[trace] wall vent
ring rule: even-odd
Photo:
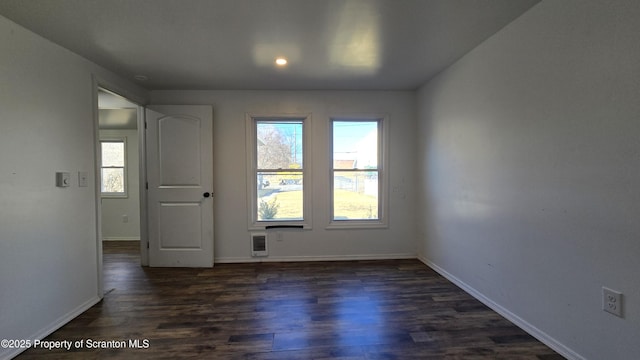
[[[255,233],[251,235],[251,241],[252,257],[259,257],[268,256],[267,237],[266,233]]]

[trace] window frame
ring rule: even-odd
[[[388,228],[388,192],[389,183],[388,176],[388,131],[387,126],[389,117],[385,114],[366,114],[364,115],[336,115],[330,116],[328,124],[329,162],[329,190],[330,194],[329,209],[329,223],[326,229],[353,229],[358,228],[365,229]],[[378,219],[334,219],[334,181],[335,177],[334,160],[334,122],[350,122],[378,122],[377,154],[378,158],[377,164],[378,180]],[[364,172],[372,170],[367,169],[357,170]]]
[[[247,191],[248,197],[247,201],[249,214],[248,219],[248,230],[264,230],[267,226],[290,225],[299,225],[306,229],[312,229],[312,209],[311,202],[313,187],[312,188],[311,163],[311,114],[306,113],[302,114],[263,114],[247,113],[246,115],[247,173]],[[303,139],[302,150],[302,169],[291,169],[291,171],[302,172],[303,196],[303,218],[300,220],[258,220],[258,193],[257,174],[259,169],[257,167],[257,123],[268,121],[281,122],[292,121],[302,122]]]
[[[128,154],[127,140],[126,136],[107,137],[100,138],[100,192],[101,197],[106,198],[129,198],[128,187],[128,160],[127,162]],[[104,168],[108,169],[121,168],[123,169],[123,182],[124,192],[103,192],[102,190],[103,186],[102,181],[102,173]],[[104,143],[123,143],[124,153],[123,166],[103,166],[102,145]]]

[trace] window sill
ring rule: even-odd
[[[327,230],[342,229],[384,229],[388,228],[388,224],[382,221],[378,220],[371,221],[363,220],[336,220],[330,222],[326,228]]]
[[[263,231],[276,230],[274,231],[283,230],[311,230],[312,228],[311,224],[296,222],[261,222],[255,223],[250,225],[248,230],[253,231]],[[267,229],[267,227],[275,227],[271,229]],[[281,228],[276,228],[279,226],[284,226]],[[298,228],[298,226],[302,226],[302,228]]]
[[[101,194],[101,198],[112,199],[124,199],[128,198],[128,194],[103,194],[105,193]]]

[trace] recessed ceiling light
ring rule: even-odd
[[[276,58],[275,63],[279,66],[283,66],[287,64],[288,63],[287,59],[283,57],[278,57],[280,58]]]

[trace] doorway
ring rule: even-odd
[[[134,250],[141,264],[141,241],[143,237],[143,209],[141,205],[141,175],[142,163],[140,127],[141,106],[116,93],[98,86],[97,91],[97,130],[96,147],[98,154],[96,163],[97,171],[97,189],[100,209],[99,213],[101,248],[100,257],[125,249],[129,251]],[[111,287],[107,279],[103,279],[104,290],[109,291]],[[104,267],[108,264],[100,262]]]

